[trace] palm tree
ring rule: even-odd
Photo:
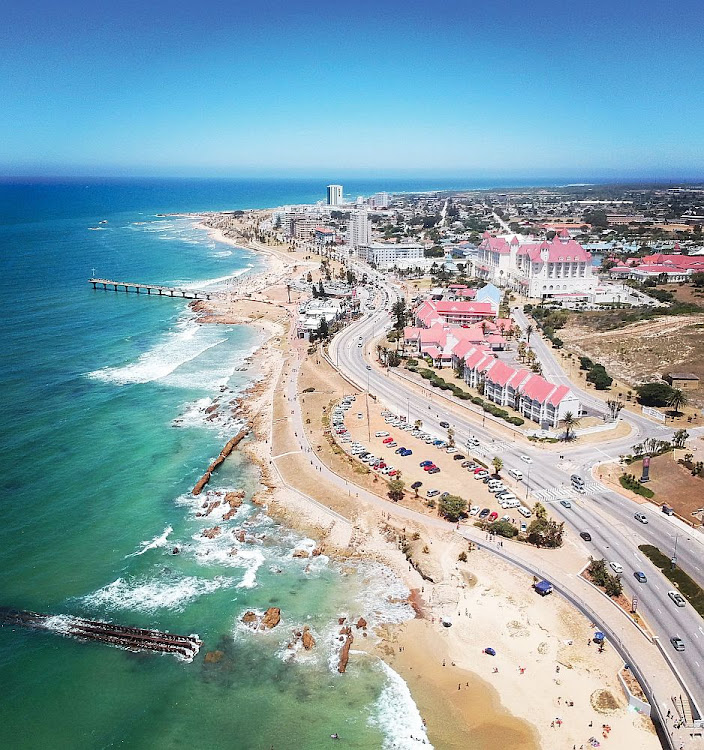
[[[414,427],[419,430],[423,428],[422,427],[423,424],[421,419],[416,419],[414,423]]]
[[[497,456],[492,459],[492,466],[494,467],[496,476],[499,476],[500,472],[503,467],[503,460]]]
[[[454,437],[455,433],[453,428],[449,427],[447,430],[447,441],[449,445],[450,446],[454,446]]]
[[[668,406],[672,407],[673,411],[673,417],[681,413],[680,410],[681,407],[687,406],[688,402],[688,396],[680,389],[673,389],[673,390],[668,401]]]
[[[581,420],[577,416],[576,418],[572,412],[566,412],[562,421],[563,421],[565,427],[565,431],[564,440],[568,441],[574,437],[574,433],[575,429],[579,426]]]
[[[529,324],[526,329],[527,342],[529,345],[531,334],[532,334],[534,330],[534,326],[531,324]]]

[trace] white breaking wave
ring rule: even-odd
[[[236,588],[253,588],[257,585],[256,576],[258,570],[265,561],[264,555],[258,550],[247,550],[239,549],[235,558],[242,561],[247,561],[248,566],[242,580],[237,584]]]
[[[89,373],[90,378],[121,385],[143,383],[164,379],[182,365],[196,358],[208,350],[226,341],[226,338],[214,338],[211,330],[204,326],[200,326],[190,317],[177,322],[176,329],[166,334],[163,340],[148,351],[141,354],[135,362],[119,367],[108,367]]]
[[[89,606],[128,610],[134,610],[151,613],[161,609],[180,611],[190,602],[223,587],[231,585],[232,579],[221,577],[213,579],[205,579],[194,577],[181,577],[168,579],[147,579],[119,578],[106,586],[83,598],[83,602]]]
[[[137,551],[126,556],[126,557],[139,556],[151,549],[160,548],[166,546],[168,537],[174,529],[168,525],[162,534],[154,537],[152,540],[142,541],[141,543],[142,547]]]
[[[252,264],[248,264],[245,268],[239,269],[226,276],[219,277],[194,281],[180,282],[175,282],[180,288],[191,289],[200,289],[218,284],[223,284],[231,280],[239,277],[251,270],[254,266]]]
[[[401,676],[384,662],[379,660],[380,667],[387,677],[386,683],[375,705],[373,714],[369,723],[379,727],[384,734],[383,750],[416,750],[420,747],[429,748],[433,747],[428,740],[426,730],[422,718],[406,683]]]
[[[359,575],[363,577],[363,586],[357,598],[360,603],[360,609],[368,623],[370,630],[379,625],[386,623],[401,623],[415,618],[415,611],[407,600],[410,594],[409,590],[400,578],[389,568],[383,565],[374,563],[360,565]]]

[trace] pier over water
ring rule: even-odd
[[[153,293],[159,296],[180,297],[190,299],[202,299],[209,300],[215,297],[219,296],[218,292],[166,286],[162,285],[138,283],[98,278],[89,278],[88,283],[92,284],[94,290],[101,288],[106,291],[110,290],[110,286],[115,293],[121,288],[126,292],[134,292],[138,294],[145,291],[149,296]]]

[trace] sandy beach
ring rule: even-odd
[[[354,482],[355,472],[327,441],[321,413],[352,388],[317,353],[309,355],[308,342],[295,339],[293,328],[298,299],[288,302],[287,285],[293,277],[312,269],[315,281],[318,263],[283,248],[267,247],[267,271],[239,279],[235,292],[221,299],[191,303],[202,323],[243,323],[261,326],[267,338],[251,360],[256,381],[239,401],[239,412],[253,424],[253,435],[241,448],[261,468],[261,487],[254,498],[277,518],[315,538],[328,554],[346,561],[377,560],[392,568],[411,590],[417,618],[403,624],[379,628],[376,639],[355,645],[380,656],[405,679],[427,725],[429,741],[439,748],[467,746],[487,749],[499,744],[508,749],[589,747],[590,737],[610,747],[659,748],[651,721],[628,708],[617,674],[624,664],[612,649],[601,652],[589,641],[594,629],[586,619],[557,597],[538,598],[531,588],[532,579],[486,552],[468,548],[467,543],[449,531],[400,520],[370,505],[343,496],[316,473],[301,447],[301,437],[293,432],[294,405],[286,388],[292,374],[297,374],[298,399],[309,440],[321,460]],[[202,226],[217,240],[256,250],[265,250],[211,227]],[[359,484],[383,497],[386,483],[364,475],[356,475]],[[494,657],[482,653],[488,645],[497,650]],[[442,627],[441,618],[451,618],[452,627]]]

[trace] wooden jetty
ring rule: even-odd
[[[17,626],[54,632],[81,640],[102,642],[132,651],[150,651],[171,654],[190,662],[198,652],[202,643],[196,635],[185,636],[154,630],[119,625],[112,623],[88,620],[71,616],[53,616],[4,607],[0,607],[0,626]]]
[[[202,299],[209,300],[222,294],[218,292],[213,291],[190,289],[153,284],[149,284],[121,281],[99,278],[89,278],[88,283],[92,284],[94,290],[101,288],[107,292],[112,286],[112,290],[116,292],[121,288],[126,292],[132,291],[138,294],[144,291],[149,295],[153,293],[159,296],[180,297],[190,299]]]

